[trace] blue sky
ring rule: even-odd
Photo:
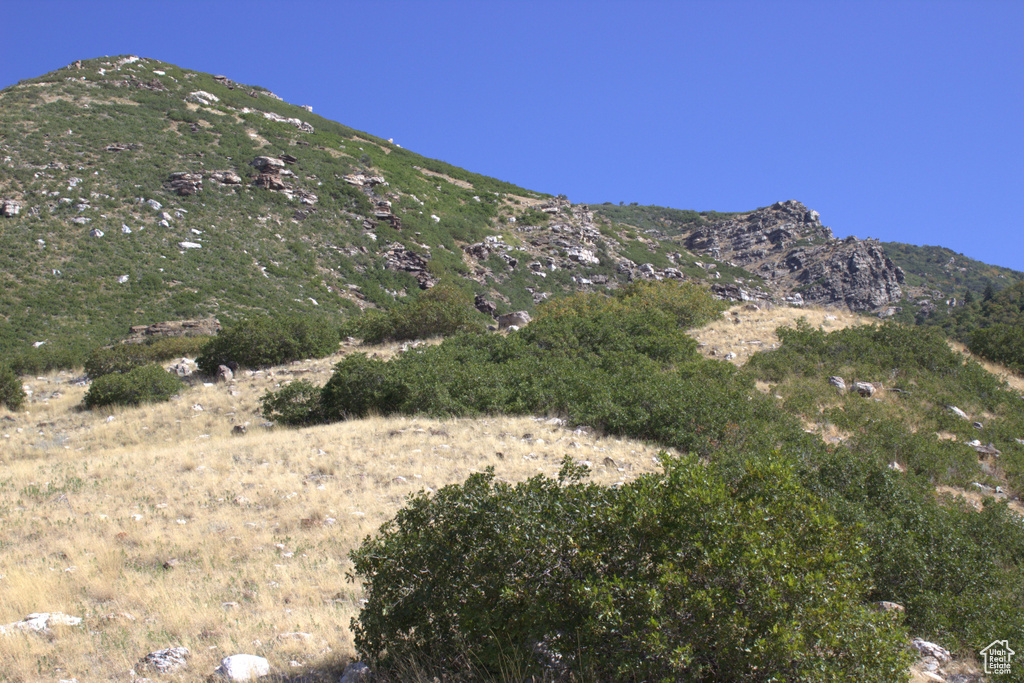
[[[836,234],[949,247],[972,258],[1024,270],[1024,1],[906,2],[687,1],[579,2],[412,1],[342,2],[9,0],[4,7],[5,36],[0,45],[0,87],[59,68],[79,58],[135,53],[268,88],[292,103],[312,105],[316,113],[399,143],[410,150],[539,191],[566,195],[574,202],[635,202],[701,210],[741,211],[793,197],[818,210]]]

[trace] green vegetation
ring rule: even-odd
[[[321,358],[337,351],[339,342],[338,329],[327,320],[319,317],[299,315],[261,316],[242,320],[222,331],[205,345],[196,360],[201,371],[209,375],[215,375],[220,365],[251,368],[261,368],[309,358]]]
[[[6,366],[0,365],[0,404],[5,406],[12,411],[20,409],[26,399],[26,395],[18,375]]]
[[[385,669],[402,661],[449,671],[477,667],[476,675],[493,675],[504,667],[533,672],[540,663],[532,645],[539,641],[573,676],[632,681],[633,670],[658,680],[859,680],[902,680],[907,632],[977,652],[995,636],[1024,639],[1024,529],[1005,503],[990,500],[983,512],[934,493],[935,484],[1001,483],[1019,491],[1024,483],[1024,451],[1014,437],[1024,433],[1022,401],[979,367],[949,349],[941,334],[893,325],[853,328],[829,334],[805,326],[780,331],[781,348],[756,355],[746,369],[700,358],[682,329],[715,315],[715,303],[686,286],[643,283],[610,298],[579,294],[545,304],[532,324],[511,335],[463,335],[384,363],[354,354],[339,364],[317,401],[307,385],[291,403],[327,421],[378,413],[469,415],[485,413],[557,414],[603,431],[656,441],[685,455],[665,459],[665,473],[612,490],[585,485],[570,470],[558,483],[540,478],[512,488],[483,475],[431,496],[421,495],[353,555],[356,575],[368,583],[369,600],[355,628],[361,651]],[[826,381],[831,374],[885,385],[882,401],[837,392]],[[993,441],[1002,451],[999,480],[982,470],[968,440]],[[802,428],[807,422],[830,425],[849,434],[843,446],[829,445]],[[864,608],[878,600],[898,601],[907,611],[894,621]],[[980,432],[946,408],[951,405],[989,416]],[[768,396],[752,389],[756,379],[775,385]],[[939,430],[957,434],[957,442],[936,439]]]
[[[567,460],[557,481],[540,476],[515,486],[494,481],[493,473],[474,474],[463,484],[414,497],[395,519],[352,554],[355,572],[363,578],[368,600],[354,628],[357,647],[381,668],[414,662],[424,670],[467,671],[477,681],[515,672],[517,678],[551,672],[577,680],[810,681],[896,680],[909,664],[904,631],[894,618],[872,611],[859,600],[867,588],[862,547],[853,528],[843,525],[801,483],[793,466],[772,455],[748,459],[741,469],[727,472],[707,466],[694,457],[663,458],[664,474],[646,476],[617,489],[584,483],[585,469]]]
[[[943,247],[935,246],[919,246],[893,242],[882,242],[881,245],[892,260],[904,271],[907,285],[924,287],[935,291],[935,298],[943,300],[963,296],[967,291],[979,298],[986,289],[992,287],[998,290],[1024,280],[1024,273],[1001,267],[985,264]]]
[[[95,350],[84,364],[85,373],[92,379],[111,373],[125,373],[135,368],[155,362],[159,362],[182,356],[195,356],[211,341],[211,337],[199,336],[197,337],[168,337],[141,344],[121,344]]]
[[[474,308],[472,295],[451,283],[447,282],[436,285],[410,302],[398,304],[386,311],[371,310],[352,320],[342,328],[342,335],[358,337],[368,344],[377,344],[387,341],[422,339],[439,336],[448,336],[462,332],[480,332],[484,327]]]
[[[640,205],[633,203],[626,205],[616,205],[607,202],[591,206],[595,213],[617,223],[632,225],[642,231],[655,230],[671,235],[677,235],[683,232],[706,226],[712,222],[740,214],[711,211],[701,212],[649,205]]]
[[[180,379],[163,369],[160,365],[152,364],[132,369],[124,373],[116,372],[104,375],[94,380],[84,398],[84,404],[87,409],[111,405],[136,406],[145,403],[159,402],[168,400],[183,389],[184,385]]]

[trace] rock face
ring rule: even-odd
[[[822,225],[819,214],[795,200],[789,200],[746,214],[726,218],[692,231],[682,239],[687,248],[742,267],[763,277],[785,298],[799,296],[803,303],[823,305],[842,305],[854,310],[873,310],[900,301],[904,272],[896,266],[877,242],[852,238],[837,240],[829,228]]]

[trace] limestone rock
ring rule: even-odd
[[[164,674],[175,673],[185,668],[191,653],[187,647],[173,647],[149,653],[138,662],[136,668],[146,671]]]
[[[129,335],[125,343],[142,343],[153,338],[174,337],[213,336],[220,331],[221,325],[215,317],[203,319],[170,321],[161,322],[148,325],[137,325],[129,327]],[[182,362],[193,363],[187,359],[183,359]]]
[[[236,172],[229,170],[225,170],[223,171],[216,171],[210,175],[211,179],[223,184],[232,185],[236,185],[242,183],[242,178]]]
[[[876,388],[873,384],[866,382],[854,382],[852,386],[852,390],[857,392],[861,397],[870,397],[874,395]]]
[[[821,224],[819,215],[795,200],[789,200],[746,214],[722,218],[699,227],[683,237],[683,243],[690,250],[704,253],[754,272],[768,280],[784,299],[797,294],[797,287],[802,299],[789,302],[800,306],[805,302],[819,305],[840,304],[855,310],[875,310],[900,301],[905,276],[876,242],[853,239],[837,240],[830,229]]]
[[[17,201],[9,199],[0,200],[0,216],[7,217],[13,217],[18,215],[22,207],[20,203]]]
[[[962,410],[955,406],[948,406],[949,411],[950,410],[959,417],[965,420],[969,420],[969,416]]]
[[[512,326],[519,328],[523,327],[531,321],[529,313],[525,311],[519,311],[511,313],[505,314],[497,317],[498,326],[500,330],[506,329]]]
[[[50,634],[52,626],[76,626],[82,624],[82,619],[59,612],[52,613],[33,613],[26,616],[22,621],[10,623],[6,625],[0,626],[0,635],[7,635],[19,632],[33,632],[43,634]]]
[[[234,377],[233,373],[231,369],[225,365],[219,365],[216,376],[217,381],[230,382]]]
[[[939,667],[949,662],[952,658],[948,650],[934,643],[918,638],[913,638],[912,645],[919,653],[924,661],[933,660],[935,664],[934,668],[930,667],[925,667],[933,671]]]
[[[833,376],[828,379],[829,383],[841,392],[845,392],[847,388],[843,377]]]
[[[215,670],[216,674],[230,681],[250,681],[269,674],[270,669],[268,660],[259,656],[247,654],[236,654],[222,659],[220,666]]]

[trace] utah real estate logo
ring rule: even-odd
[[[995,640],[986,647],[980,653],[984,659],[984,670],[985,674],[1007,674],[1011,673],[1011,659],[1015,652],[1010,648],[1007,640]]]

